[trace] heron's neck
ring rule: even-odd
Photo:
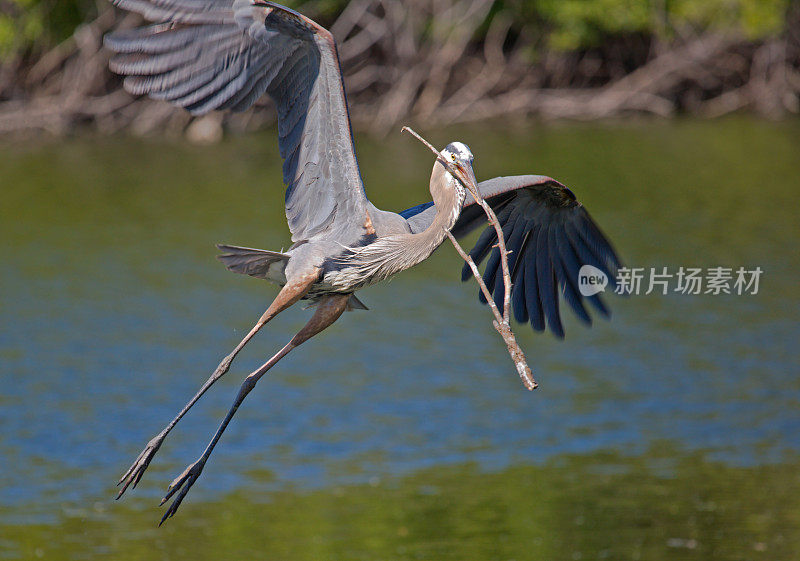
[[[465,192],[460,183],[442,170],[437,170],[442,167],[437,164],[431,178],[431,189],[436,213],[430,225],[424,230],[418,233],[411,233],[402,235],[404,269],[415,265],[427,259],[441,244],[447,236],[446,232],[454,226],[460,214],[465,198]]]
[[[433,186],[434,181],[440,180],[447,183],[447,189],[433,191],[434,205],[437,213],[428,228],[417,234],[411,234],[416,238],[425,239],[432,248],[431,252],[446,238],[446,234],[455,224],[460,214],[465,198],[465,190],[458,181],[448,174],[441,173],[441,178],[432,177],[431,181]]]

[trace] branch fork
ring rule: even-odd
[[[449,230],[444,231],[459,254],[469,266],[494,316],[493,325],[495,329],[501,336],[506,344],[509,354],[526,389],[532,390],[538,387],[522,350],[517,342],[510,325],[510,309],[511,289],[512,285],[508,260],[509,251],[507,250],[501,226],[493,210],[481,195],[475,183],[451,165],[434,146],[409,127],[404,126],[401,132],[408,132],[425,145],[435,154],[437,159],[470,193],[486,214],[489,223],[494,227],[498,240],[497,246],[500,252],[502,273],[504,282],[504,289],[503,308],[502,313],[498,308],[491,293],[486,286],[473,259],[462,247]]]

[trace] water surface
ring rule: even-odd
[[[609,299],[615,315],[587,330],[569,317],[564,341],[516,328],[541,387],[525,392],[472,284],[459,283],[460,259],[449,246],[415,269],[358,295],[372,310],[347,314],[336,325],[283,360],[246,400],[176,518],[158,532],[153,530],[164,485],[201,452],[246,374],[286,342],[310,314],[298,308],[278,316],[245,351],[228,374],[175,430],[134,494],[114,504],[114,483],[147,440],[177,411],[265,309],[276,290],[262,281],[228,273],[214,259],[216,241],[278,250],[289,245],[274,133],[228,139],[219,146],[199,147],[161,140],[89,139],[2,148],[0,351],[0,556],[4,558],[207,559],[257,557],[281,559],[472,559],[659,558],[789,559],[800,543],[798,469],[800,465],[800,388],[796,195],[800,173],[800,122],[725,121],[558,126],[503,130],[468,128],[429,135],[438,145],[457,138],[473,148],[478,178],[517,173],[546,173],[572,187],[632,267],[760,267],[765,270],[757,296],[659,294]],[[426,200],[431,161],[424,148],[397,133],[382,142],[359,137],[357,146],[368,195],[380,208],[399,210]]]

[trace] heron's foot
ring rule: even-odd
[[[161,446],[166,435],[165,433],[161,433],[150,440],[146,446],[119,481],[117,485],[123,485],[115,499],[119,499],[131,484],[135,488],[149,465],[152,459]]]
[[[172,517],[178,509],[181,503],[194,483],[199,477],[206,461],[206,459],[202,457],[190,465],[169,485],[167,493],[161,502],[161,506],[174,495],[178,493],[161,519],[159,526],[168,518]]]

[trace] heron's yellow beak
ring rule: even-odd
[[[477,187],[477,180],[475,176],[474,171],[471,165],[464,165],[460,162],[455,164],[456,169],[462,174],[462,179],[466,179],[467,183],[474,187]]]

